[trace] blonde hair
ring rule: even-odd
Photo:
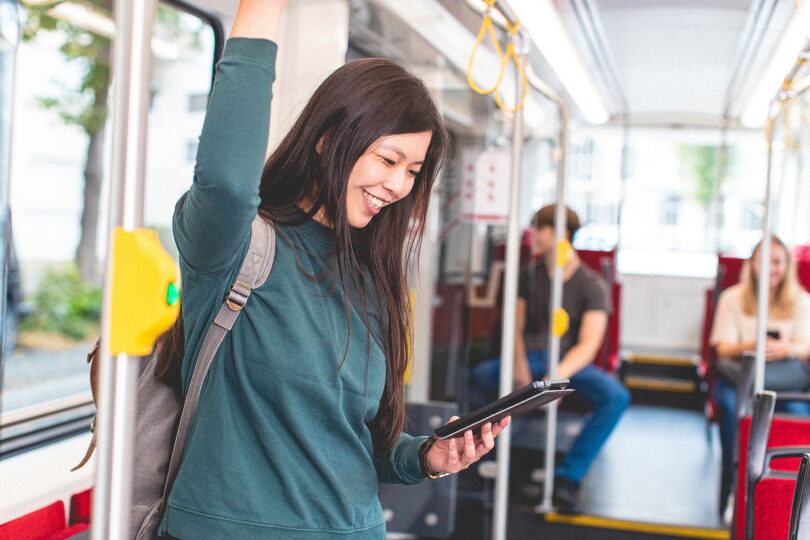
[[[771,235],[772,244],[781,247],[786,254],[787,268],[784,278],[777,286],[773,300],[769,307],[769,315],[776,319],[790,319],[795,315],[801,288],[798,281],[796,263],[789,249],[777,236]],[[748,315],[755,315],[757,311],[757,280],[754,270],[753,262],[758,255],[763,241],[760,241],[755,247],[750,257],[744,264],[741,275],[741,285],[743,289],[742,300],[743,311]]]

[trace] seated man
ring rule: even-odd
[[[557,378],[571,380],[571,387],[593,405],[593,411],[577,438],[555,471],[554,504],[561,513],[577,513],[580,482],[629,403],[629,392],[619,381],[592,365],[604,338],[611,308],[607,286],[603,279],[582,264],[575,252],[563,269],[563,293],[562,306],[569,315],[569,329],[560,339],[560,360]],[[542,258],[523,268],[520,275],[517,304],[515,336],[514,387],[519,388],[546,376],[548,368],[549,310],[555,250],[554,220],[555,204],[539,209],[532,221],[533,254]],[[498,394],[500,359],[495,358],[477,365],[471,372],[472,393],[493,398]],[[580,225],[578,215],[567,208],[567,238],[570,242]]]

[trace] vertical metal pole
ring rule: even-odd
[[[771,215],[770,200],[773,152],[773,122],[768,125],[766,133],[768,145],[768,152],[764,203],[763,230],[763,238],[760,246],[759,257],[760,268],[758,286],[757,321],[757,333],[754,380],[753,391],[755,395],[764,389],[765,365],[765,349],[769,300],[769,285],[771,238]]]
[[[553,332],[554,314],[562,306],[563,268],[558,263],[558,250],[561,242],[565,237],[567,214],[565,204],[565,187],[567,132],[568,117],[566,108],[561,108],[559,147],[557,151],[558,166],[557,173],[557,193],[554,230],[555,236],[554,267],[552,281],[552,292],[549,313],[550,326],[549,333],[549,341],[548,376],[551,380],[558,378],[558,371],[560,351],[560,337]],[[557,401],[547,405],[547,421],[546,432],[544,489],[542,506],[546,509],[552,508],[552,496],[554,481],[557,417]]]
[[[511,393],[513,385],[514,355],[517,295],[521,238],[519,220],[523,142],[523,121],[524,111],[522,107],[514,112],[512,131],[512,152],[509,209],[505,260],[503,318],[501,342],[500,395]],[[511,446],[511,429],[507,429],[497,437],[497,476],[495,482],[495,504],[493,514],[493,540],[507,540],[507,530],[510,452]],[[516,69],[516,103],[520,102],[523,83],[520,71]],[[528,60],[525,44],[521,44],[518,58],[521,64],[525,66]]]
[[[113,45],[114,49],[112,78],[114,102],[113,118],[112,163],[109,202],[110,213],[108,225],[107,263],[104,279],[101,355],[97,429],[99,457],[92,513],[93,521],[91,536],[93,540],[123,539],[131,536],[130,523],[135,401],[135,387],[137,376],[137,359],[119,353],[114,361],[107,356],[111,327],[113,234],[118,225],[129,231],[142,224],[144,171],[145,167],[147,115],[150,101],[152,28],[157,0],[117,0],[115,4],[116,32]]]

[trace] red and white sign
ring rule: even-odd
[[[509,191],[511,158],[509,148],[489,147],[479,154],[468,153],[464,156],[461,200],[462,219],[469,222],[498,224],[503,224],[507,222],[509,206]]]

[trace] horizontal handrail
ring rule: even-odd
[[[26,422],[28,422],[49,416],[93,404],[92,394],[88,392],[71,395],[65,398],[52,400],[29,407],[18,409],[6,414],[0,415],[0,428],[8,428]]]

